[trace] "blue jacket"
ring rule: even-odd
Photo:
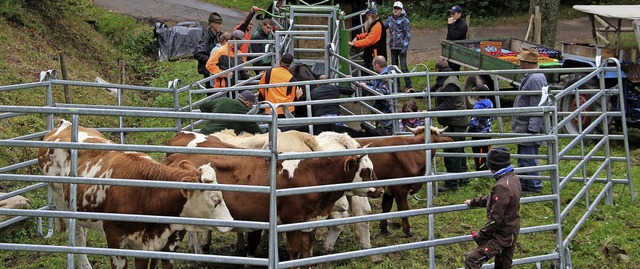
[[[389,46],[391,50],[401,50],[406,53],[410,40],[411,36],[410,31],[410,22],[406,15],[404,8],[400,15],[396,17],[393,15],[388,17],[384,24],[385,28],[388,28],[389,32]]]
[[[491,127],[494,116],[472,116],[468,128],[468,132],[489,133],[491,132]],[[493,108],[493,104],[490,99],[484,99],[476,102],[473,108],[476,109],[480,109]]]
[[[375,79],[377,80],[372,80],[367,83],[372,89],[384,95],[390,95],[391,91],[388,86],[387,79]],[[391,109],[391,105],[390,101],[386,99],[376,100],[373,103],[373,107],[379,110],[384,113],[392,113]],[[388,127],[392,125],[392,121],[379,121],[378,124],[382,127]],[[392,73],[391,66],[387,66],[382,70],[381,75]]]
[[[541,133],[545,132],[543,124],[543,118],[535,116],[512,116],[512,133]],[[543,73],[532,73],[526,75],[521,82],[520,91],[541,91],[541,88],[548,85],[546,78]],[[514,107],[518,108],[523,107],[537,107],[541,99],[541,94],[539,95],[517,95],[514,101]],[[526,145],[531,143],[519,143]],[[534,143],[539,145],[539,142]]]

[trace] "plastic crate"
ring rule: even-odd
[[[561,52],[554,49],[543,47],[533,47],[536,51],[542,55],[543,54],[551,58],[560,59],[561,55]]]

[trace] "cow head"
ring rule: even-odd
[[[359,171],[357,172],[353,182],[357,182],[377,180],[377,177],[374,170],[373,163],[368,155],[361,155],[356,157],[359,161]],[[375,198],[379,198],[384,192],[384,188],[380,187],[369,187],[365,188],[361,188],[352,190],[353,194],[358,196]],[[363,147],[367,148],[370,144]]]
[[[233,219],[223,199],[222,193],[220,191],[200,190],[182,190],[183,195],[187,200],[180,216],[186,217],[203,218],[225,220],[231,220]],[[181,169],[188,170],[194,170],[195,177],[188,176],[183,179],[183,182],[203,183],[212,184],[217,184],[216,174],[214,169],[208,164],[203,165],[196,169],[190,161],[183,160],[178,165]],[[228,232],[233,228],[229,227],[217,227],[218,230],[222,232]]]

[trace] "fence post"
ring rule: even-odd
[[[64,52],[60,51],[59,52],[59,57],[61,66],[62,78],[65,80],[69,80],[68,70],[67,67],[65,59]],[[69,86],[65,84],[63,87],[64,87],[64,94],[66,103],[70,104],[73,103],[72,98],[70,91]]]

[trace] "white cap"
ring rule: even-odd
[[[400,1],[396,1],[393,6],[394,8],[397,7],[401,9],[403,9],[403,5]]]

